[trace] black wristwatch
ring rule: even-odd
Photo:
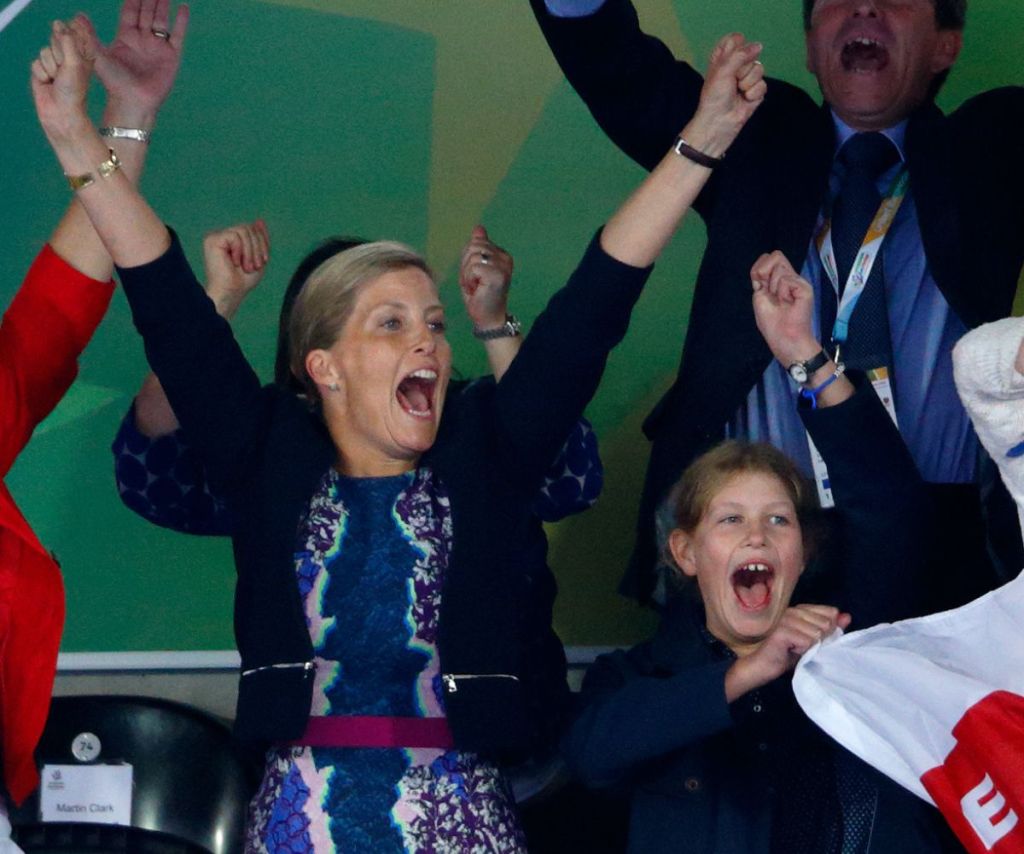
[[[480,340],[492,340],[507,337],[515,337],[520,335],[522,326],[521,322],[513,315],[507,314],[506,319],[504,324],[498,327],[486,329],[473,328],[473,336]]]
[[[809,377],[828,362],[830,358],[823,349],[819,353],[808,360],[800,362],[795,362],[789,365],[787,369],[790,376],[798,383],[802,385],[808,381]]]

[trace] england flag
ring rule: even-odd
[[[917,619],[882,625],[844,636],[837,633],[809,651],[799,663],[794,678],[794,692],[807,715],[840,744],[911,791],[938,807],[965,847],[973,854],[1022,854],[1024,847],[1024,572],[1017,579],[963,607]]]

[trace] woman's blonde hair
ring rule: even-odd
[[[310,275],[295,301],[289,322],[289,361],[291,372],[302,384],[311,401],[319,397],[316,384],[309,376],[305,366],[306,355],[313,350],[329,348],[335,343],[352,312],[362,286],[389,272],[411,267],[421,270],[433,279],[433,274],[423,257],[406,245],[391,241],[377,241],[356,246],[336,254],[321,263]]]

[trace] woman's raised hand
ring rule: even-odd
[[[95,59],[92,43],[76,22],[69,26],[61,21],[53,21],[49,45],[42,48],[38,57],[31,65],[31,87],[36,110],[41,125],[51,143],[55,146],[69,141],[90,124],[86,108],[86,97]]]
[[[717,157],[723,155],[736,136],[763,100],[766,92],[763,67],[758,58],[762,49],[761,43],[749,42],[739,33],[731,33],[720,40],[712,52],[697,110],[687,128],[686,137],[689,143],[709,155]]]
[[[468,314],[476,329],[489,329],[499,327],[506,322],[508,297],[514,265],[512,255],[492,242],[483,226],[477,225],[463,251],[460,266],[459,282],[463,300]]]
[[[136,146],[131,176],[90,120],[86,107],[86,92],[96,56],[95,37],[86,21],[79,17],[69,25],[57,21],[53,26],[50,45],[43,49],[31,68],[31,84],[36,110],[45,133],[65,174],[70,177],[80,206],[86,213],[109,258],[116,264],[126,267],[148,263],[164,253],[170,244],[168,230],[132,185],[141,165],[141,146]],[[75,240],[58,240],[63,244],[88,240],[82,229],[72,228],[77,234]],[[184,21],[175,24],[179,37],[183,34]],[[151,0],[138,0],[140,9],[149,4]],[[126,0],[125,9],[132,8],[135,0]],[[162,36],[150,32],[152,39],[163,40]]]
[[[786,367],[795,362],[809,359],[820,351],[821,347],[813,331],[814,294],[811,285],[797,274],[783,253],[775,251],[760,256],[751,269],[751,279],[753,291],[753,307],[757,326],[773,355]]]
[[[93,67],[108,93],[107,116],[122,125],[150,129],[157,113],[173,86],[180,64],[182,50],[189,20],[189,8],[184,4],[178,7],[173,26],[169,29],[170,0],[124,0],[115,37],[108,47],[101,43],[89,18],[80,12],[70,23],[55,21],[51,33],[51,41],[32,65],[32,89],[38,117],[52,144],[67,139],[80,129],[87,116],[85,101],[89,80]]]
[[[601,235],[601,245],[605,252],[621,262],[638,267],[646,267],[656,260],[675,231],[683,215],[697,197],[711,176],[711,172],[763,99],[766,91],[762,66],[757,60],[762,46],[748,42],[738,33],[723,38],[713,51],[698,108],[680,135],[692,153],[687,154],[685,149],[669,149],[664,158],[609,221]]]
[[[270,244],[269,233],[264,220],[259,219],[254,222],[240,224],[206,234],[203,245],[207,293],[214,302],[219,314],[229,319],[248,295],[262,279],[269,259]]]
[[[88,34],[95,46],[95,71],[108,94],[108,104],[120,110],[138,110],[141,119],[155,115],[172,89],[179,67],[189,20],[189,7],[184,4],[177,7],[173,28],[170,24],[170,0],[124,0],[114,40],[106,47],[101,44],[89,19],[81,13],[74,19]]]

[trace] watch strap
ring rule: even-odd
[[[513,315],[507,313],[505,323],[501,326],[488,329],[473,328],[473,334],[477,339],[487,341],[507,337],[515,337],[520,335],[522,326],[520,321]]]
[[[709,155],[690,145],[682,136],[678,136],[672,148],[676,154],[690,160],[699,165],[712,169],[721,164],[725,158],[721,157],[716,157]]]

